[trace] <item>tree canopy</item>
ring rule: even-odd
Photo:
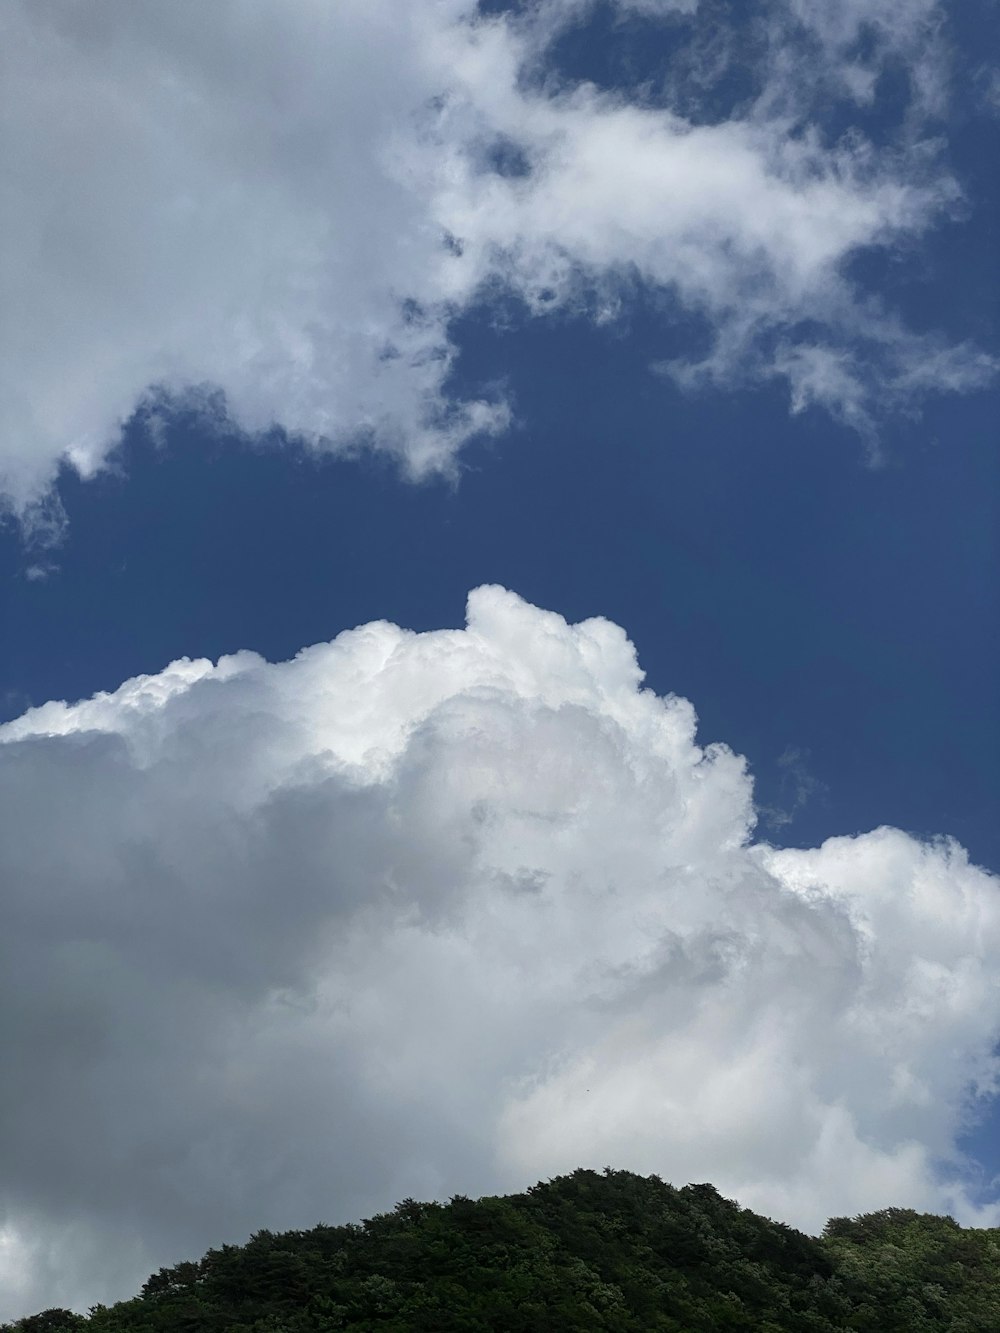
[[[817,1239],[743,1209],[704,1183],[677,1189],[656,1178],[607,1169],[603,1174],[582,1169],[509,1197],[454,1198],[446,1205],[405,1199],[392,1211],[355,1224],[281,1233],[258,1232],[243,1246],[227,1245],[151,1275],[138,1296],[110,1307],[96,1306],[85,1316],[54,1308],[0,1327],[0,1333],[320,1333],[330,1330],[447,1333],[522,1333],[549,1329],[689,1333],[746,1329],[764,1333],[869,1330],[873,1333],[975,1333],[1000,1329],[1000,1229],[962,1229],[954,1220],[897,1209],[830,1221]]]

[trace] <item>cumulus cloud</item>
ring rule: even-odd
[[[979,383],[992,367],[968,349],[905,340],[888,317],[862,302],[843,272],[858,249],[909,242],[954,206],[957,188],[920,140],[940,51],[937,4],[862,6],[851,1],[763,6],[762,45],[732,43],[711,77],[723,80],[736,50],[759,64],[754,96],[714,122],[678,92],[677,105],[655,103],[643,89],[605,90],[561,78],[551,52],[555,36],[595,7],[554,0],[489,16],[467,0],[412,6],[385,0],[330,4],[320,0],[153,4],[150,0],[12,0],[1,17],[5,119],[4,248],[0,284],[6,331],[0,386],[0,491],[22,512],[45,491],[61,458],[88,474],[103,461],[122,423],[152,384],[197,399],[202,385],[221,387],[236,425],[255,433],[276,424],[325,448],[377,447],[414,475],[451,470],[465,441],[504,429],[510,409],[497,391],[462,399],[451,389],[455,316],[502,290],[521,300],[526,317],[561,309],[608,319],[641,281],[705,320],[705,345],[670,372],[727,384],[774,374],[865,430],[895,394],[956,387]],[[878,73],[893,59],[911,71],[917,115],[903,140],[874,147],[856,133],[832,142],[821,130],[816,89],[829,85],[855,104],[875,96]],[[679,62],[710,33],[715,51],[737,12],[715,5],[621,0],[619,13],[673,24]]]
[[[599,618],[573,626],[495,586],[471,594],[467,629],[419,634],[371,623],[274,666],[247,652],[212,663],[186,660],[78,704],[49,703],[0,728],[0,1069],[0,1314],[124,1295],[153,1268],[255,1230],[358,1217],[405,1197],[516,1188],[573,1166],[611,1163],[679,1181],[702,1180],[793,1223],[817,1228],[828,1214],[906,1204],[976,1216],[955,1144],[974,1099],[995,1085],[1000,909],[996,882],[951,842],[922,843],[895,829],[833,839],[816,850],[781,850],[753,840],[753,790],[744,761],[722,745],[699,745],[690,703],[644,689],[634,650],[621,629]]]

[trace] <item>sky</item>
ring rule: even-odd
[[[990,1],[536,0],[525,4],[195,0],[14,0],[3,12],[4,224],[0,309],[0,1318],[130,1296],[152,1270],[258,1231],[353,1220],[414,1198],[514,1190],[578,1166],[626,1168],[715,1185],[748,1206],[815,1232],[828,1216],[902,1205],[1000,1224],[1000,705],[997,177],[1000,82]]]

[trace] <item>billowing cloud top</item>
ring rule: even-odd
[[[175,0],[167,6],[151,0],[10,0],[0,19],[5,97],[4,252],[0,289],[8,345],[0,358],[0,492],[22,510],[44,491],[63,456],[88,473],[104,458],[121,424],[152,384],[180,393],[219,385],[237,424],[252,432],[277,424],[325,446],[369,444],[395,456],[411,474],[448,469],[469,437],[503,429],[510,411],[500,395],[459,400],[449,386],[453,317],[502,291],[520,300],[525,315],[570,309],[607,320],[641,283],[705,322],[701,346],[664,369],[686,381],[782,377],[796,407],[818,402],[867,435],[885,404],[979,383],[991,367],[975,350],[915,334],[846,276],[845,262],[862,248],[907,243],[955,206],[959,189],[940,165],[926,125],[947,96],[936,1],[804,0],[762,6],[749,34],[734,34],[739,10],[679,0],[618,0],[621,14],[672,25],[676,55],[658,88],[607,90],[559,76],[552,42],[595,8],[584,0],[547,0],[488,16],[470,0],[411,5],[392,0]],[[900,130],[876,145],[857,130],[831,137],[819,106],[849,126],[874,99],[888,61],[907,72],[909,92]],[[754,79],[746,99],[711,116],[737,54]]]
[[[575,1165],[613,1163],[679,1181],[710,1179],[747,1203],[809,1228],[836,1214],[899,1203],[976,1216],[955,1146],[973,1095],[994,1085],[999,1017],[1000,907],[996,882],[951,842],[922,843],[894,829],[832,839],[816,850],[779,850],[753,842],[752,786],[743,761],[722,745],[698,746],[691,705],[647,690],[625,633],[600,618],[573,626],[495,586],[472,593],[466,630],[417,634],[374,622],[274,666],[247,652],[212,663],[183,661],[77,705],[50,703],[0,728],[0,1069],[0,1314],[123,1295],[153,1267],[258,1229],[354,1218],[402,1198],[517,1187]]]

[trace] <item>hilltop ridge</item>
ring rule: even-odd
[[[666,1333],[743,1329],[821,1333],[837,1330],[973,1333],[1000,1328],[1000,1229],[964,1229],[952,1219],[898,1209],[830,1221],[818,1239],[742,1208],[705,1183],[676,1188],[658,1179],[608,1168],[602,1173],[581,1169],[510,1196],[423,1204],[411,1199],[362,1223],[282,1233],[258,1232],[243,1246],[227,1245],[152,1275],[135,1298],[82,1315],[55,1309],[0,1326],[2,1333],[320,1333],[335,1330],[528,1333],[535,1330],[662,1330]]]

